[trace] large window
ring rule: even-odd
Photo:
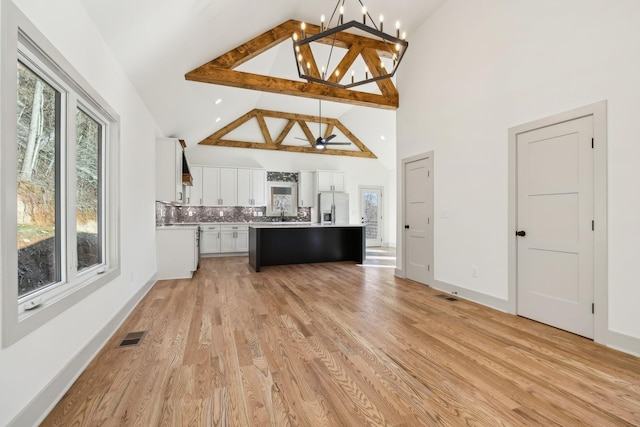
[[[3,316],[3,345],[9,345],[61,312],[119,274],[118,184],[117,167],[119,123],[117,116],[107,104],[18,11],[14,9],[15,20],[3,21],[15,26],[14,44],[4,42],[2,76],[2,131],[0,189],[2,195],[0,257]],[[5,200],[16,200],[14,207],[4,206]]]

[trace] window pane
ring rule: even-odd
[[[17,137],[18,153],[17,175],[18,251],[18,295],[22,296],[59,281],[61,277],[60,258],[60,231],[56,226],[59,221],[59,194],[58,166],[60,131],[60,93],[18,61]]]
[[[102,125],[81,110],[78,110],[76,116],[76,135],[77,139],[76,150],[77,206],[76,214],[77,222],[76,228],[77,234],[78,272],[94,265],[102,263],[102,239],[101,190],[101,155]]]

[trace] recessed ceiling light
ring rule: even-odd
[[[386,140],[386,137],[383,135],[382,136],[381,134],[380,139],[384,141]]]
[[[216,123],[220,121],[222,119],[219,117],[218,118],[217,117],[215,121]]]
[[[219,97],[215,102],[216,105],[220,104],[222,101],[221,97],[220,99]]]

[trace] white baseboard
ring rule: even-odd
[[[133,310],[156,282],[156,275],[154,274],[99,332],[92,338],[36,396],[33,400],[17,414],[7,427],[38,426],[73,384],[80,375]]]
[[[434,283],[433,288],[456,296],[457,297],[472,301],[504,312],[508,312],[508,300],[501,299],[465,288],[437,280],[435,280]]]
[[[635,356],[640,357],[640,339],[624,334],[609,330],[607,336],[608,334],[608,342],[604,343],[609,347]]]

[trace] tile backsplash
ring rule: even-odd
[[[160,202],[156,202],[156,225],[162,225],[178,223],[225,222],[278,222],[282,221],[293,222],[307,222],[311,221],[311,215],[310,208],[298,208],[296,216],[276,217],[266,217],[266,207],[262,206],[258,207],[245,207],[231,206],[227,207],[199,206],[178,206]],[[267,182],[297,182],[298,173],[289,172],[267,172]]]

